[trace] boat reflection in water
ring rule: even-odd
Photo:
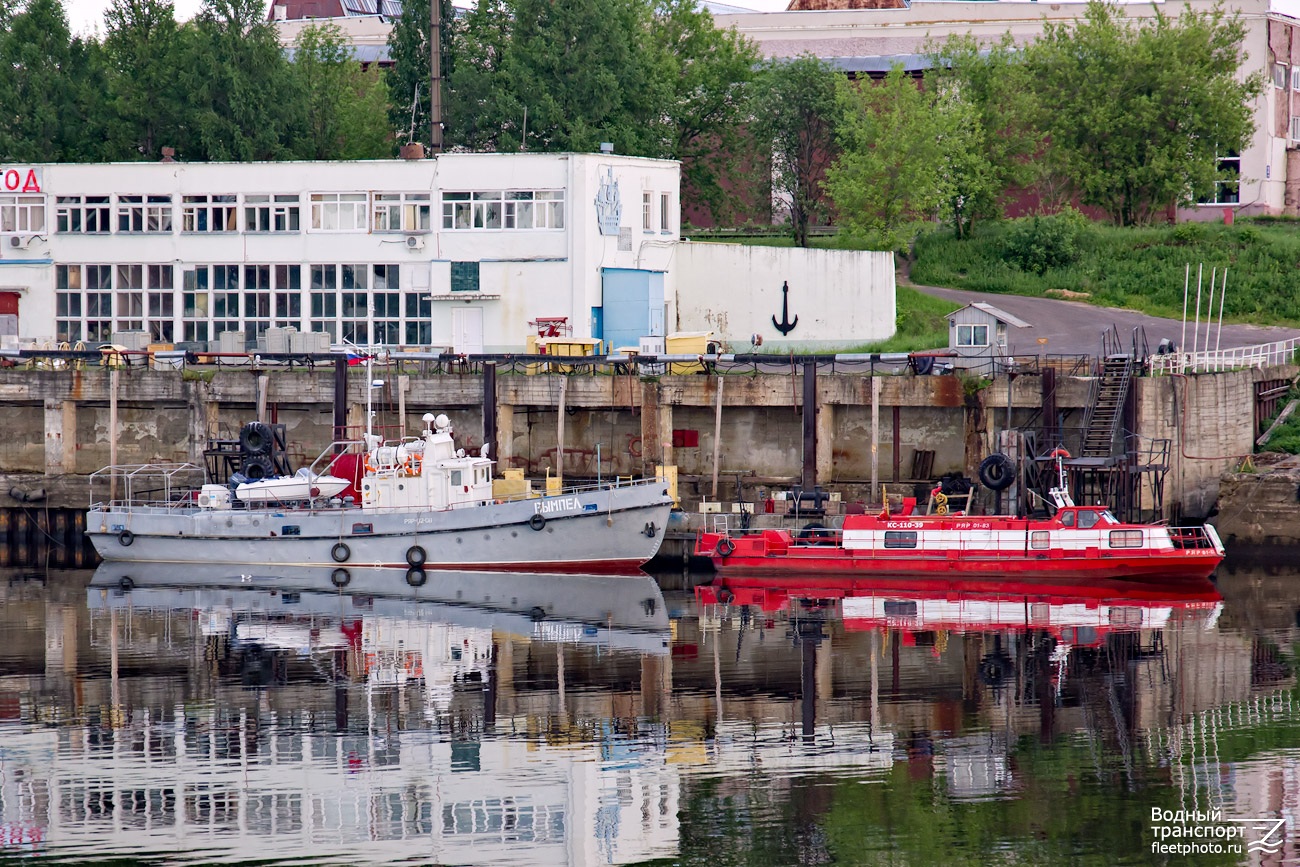
[[[1223,604],[1215,585],[1203,578],[1174,581],[1050,579],[1012,580],[929,578],[906,576],[773,578],[742,573],[717,576],[711,584],[695,588],[703,610],[722,620],[739,611],[738,655],[747,620],[765,631],[782,628],[799,650],[803,737],[812,740],[823,727],[835,697],[863,675],[847,670],[837,675],[828,648],[834,641],[841,666],[847,648],[868,643],[870,741],[873,752],[882,741],[896,749],[885,753],[885,769],[902,756],[915,776],[944,778],[946,795],[956,801],[1020,796],[1010,757],[1014,730],[1024,728],[1024,711],[1038,714],[1040,735],[1049,742],[1060,728],[1056,715],[1066,704],[1080,705],[1079,684],[1066,697],[1068,673],[1096,668],[1080,656],[1159,657],[1167,627],[1213,629]],[[961,718],[949,716],[945,725],[920,727],[901,709],[915,702],[935,705],[934,720],[948,700],[943,682],[952,677],[960,684],[960,707],[982,709],[989,730],[963,736]]]
[[[498,718],[496,692],[515,669],[509,654],[524,653],[557,670],[563,705],[566,660],[577,669],[594,654],[652,665],[669,653],[669,622],[662,595],[652,577],[441,572],[414,596],[400,570],[354,570],[347,593],[332,589],[329,568],[242,575],[237,567],[111,564],[97,570],[87,594],[92,647],[108,645],[112,694],[107,719],[91,707],[90,724],[5,735],[0,766],[0,800],[7,823],[36,828],[42,850],[67,857],[103,853],[186,853],[187,858],[328,863],[606,864],[645,860],[677,852],[677,782],[661,760],[640,761],[633,732],[548,733],[524,708]],[[192,659],[188,679],[161,702],[158,678],[140,678],[141,670],[167,654]],[[23,799],[24,780],[39,780],[40,797]]]

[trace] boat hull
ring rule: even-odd
[[[218,563],[266,566],[349,566],[523,571],[621,573],[634,572],[659,551],[672,504],[661,483],[646,481],[554,496],[446,510],[349,508],[295,509],[284,508],[202,509],[189,505],[90,509],[86,532],[102,559],[113,562]]]
[[[1208,579],[1224,557],[1216,549],[1194,549],[1110,551],[1102,549],[1015,553],[1000,551],[923,552],[911,551],[889,554],[876,551],[851,551],[835,545],[793,545],[780,552],[769,551],[761,534],[726,537],[731,546],[722,543],[723,535],[704,533],[697,542],[697,553],[709,557],[718,573],[776,577],[804,575],[874,575],[934,577],[943,575],[994,579],[1028,575],[1083,580],[1112,579]]]

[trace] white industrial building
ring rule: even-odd
[[[672,253],[679,236],[679,167],[677,162],[602,154],[445,154],[436,159],[353,162],[48,164],[0,166],[0,334],[10,343],[93,346],[124,333],[195,350],[253,350],[273,327],[329,335],[303,344],[397,345],[472,353],[521,351],[539,330],[602,341],[606,347],[637,346],[640,337],[664,334],[673,298]]]

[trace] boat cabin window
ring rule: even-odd
[[[884,536],[884,548],[889,549],[912,548],[917,547],[917,533],[914,531],[885,531]]]
[[[462,470],[452,470],[450,473],[450,484],[454,486],[462,485]]]
[[[1030,547],[1035,550],[1043,550],[1050,548],[1050,536],[1049,531],[1043,530],[1036,530],[1031,532],[1031,543]]]
[[[1109,533],[1109,546],[1112,548],[1140,548],[1143,544],[1143,531],[1139,529],[1133,529],[1131,530],[1111,530]]]
[[[1075,519],[1075,512],[1071,511],[1066,511],[1061,514],[1060,519],[1063,526],[1068,527],[1074,527],[1076,522]]]
[[[1102,520],[1102,512],[1094,510],[1082,510],[1078,512],[1078,525],[1080,529],[1090,529],[1097,525]]]

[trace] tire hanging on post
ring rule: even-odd
[[[995,453],[985,458],[981,463],[978,471],[979,479],[984,486],[996,492],[1008,489],[1015,481],[1015,467],[1009,457],[1001,453]]]

